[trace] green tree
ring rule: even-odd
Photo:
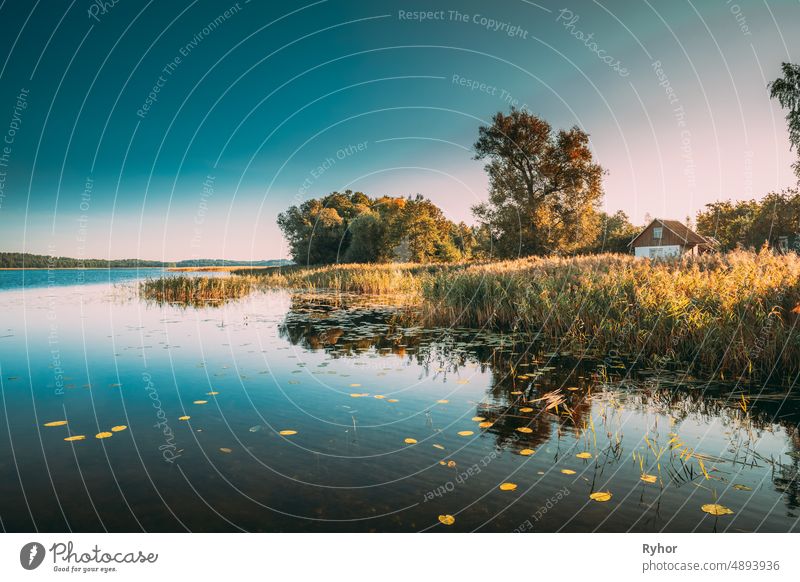
[[[501,257],[576,251],[595,239],[598,231],[598,207],[603,194],[602,185],[603,168],[594,161],[589,145],[589,135],[576,126],[568,130],[554,131],[546,121],[528,112],[512,108],[508,116],[499,111],[493,118],[491,125],[479,127],[479,138],[475,144],[476,159],[488,159],[486,168],[490,181],[489,201],[472,208],[480,223],[489,229],[494,253]]]
[[[351,236],[349,245],[344,255],[345,262],[364,263],[380,262],[381,258],[381,248],[385,233],[385,226],[381,223],[380,215],[372,210],[368,210],[354,218],[350,225],[350,232]]]
[[[781,106],[788,111],[786,117],[789,133],[790,144],[798,151],[798,161],[793,164],[793,168],[800,181],[800,65],[784,62],[781,67],[783,76],[769,84],[770,97],[778,100]]]
[[[797,236],[797,226],[800,222],[800,192],[790,189],[782,192],[769,194],[759,201],[752,200],[740,201],[723,201],[707,204],[704,210],[697,214],[696,229],[699,234],[712,237],[718,241],[720,250],[726,251],[739,247],[758,249],[765,243],[775,247],[784,236],[794,249]]]
[[[413,198],[387,197],[372,199],[362,193],[348,191],[344,193],[335,192],[324,197],[307,201],[299,206],[292,206],[278,216],[278,224],[289,244],[292,257],[299,264],[325,264],[337,262],[382,262],[401,260],[418,262],[453,261],[470,255],[475,241],[468,226],[450,222],[435,204],[419,195]]]
[[[422,263],[438,261],[453,261],[462,257],[453,239],[455,232],[455,225],[445,218],[441,210],[434,204],[420,195],[406,202],[399,217],[391,226],[391,239],[395,244],[395,250],[394,254],[396,259]]]
[[[594,243],[588,250],[594,253],[608,252],[619,253],[629,253],[630,249],[628,245],[631,241],[642,229],[633,225],[630,221],[626,213],[620,210],[612,215],[602,212],[599,213],[599,230],[597,239]]]

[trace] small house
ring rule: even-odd
[[[713,249],[713,240],[698,234],[679,221],[675,220],[667,220],[655,219],[629,243],[636,257],[655,258],[677,257],[686,254],[701,254]]]

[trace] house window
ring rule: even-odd
[[[653,238],[657,240],[658,240],[662,239],[663,233],[663,228],[661,227],[654,227],[653,232]]]

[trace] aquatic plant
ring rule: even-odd
[[[421,283],[426,277],[439,272],[446,272],[452,269],[465,268],[466,264],[454,265],[446,264],[388,263],[386,264],[345,264],[303,268],[293,267],[259,273],[253,272],[261,287],[290,288],[307,291],[325,290],[338,292],[380,295],[385,294],[410,295],[417,296],[421,289]]]
[[[248,276],[226,277],[199,277],[176,276],[145,280],[140,283],[139,290],[141,296],[148,300],[160,303],[174,303],[197,306],[224,302],[228,300],[244,297],[252,292],[254,279]]]
[[[757,253],[745,251],[653,262],[623,255],[602,255],[568,258],[534,258],[472,266],[465,269],[438,272],[422,281],[423,305],[429,320],[454,325],[528,329],[568,349],[585,349],[626,354],[631,358],[651,358],[684,362],[724,374],[770,373],[774,369],[800,369],[800,335],[796,328],[800,302],[800,258],[793,254],[781,255],[765,249]]]

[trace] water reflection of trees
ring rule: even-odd
[[[279,334],[293,344],[312,350],[324,350],[332,359],[370,353],[395,356],[420,367],[424,374],[456,374],[467,366],[491,373],[486,396],[476,407],[475,415],[492,424],[483,430],[495,436],[498,446],[518,451],[527,448],[534,449],[562,435],[580,436],[591,422],[592,402],[599,390],[605,394],[624,394],[624,407],[640,412],[670,416],[678,424],[690,417],[707,424],[718,418],[726,425],[739,429],[753,441],[761,430],[783,430],[786,434],[790,449],[784,458],[759,458],[758,462],[772,465],[772,485],[784,494],[788,510],[800,508],[800,485],[797,480],[800,461],[800,400],[789,390],[732,390],[731,385],[690,382],[678,372],[652,374],[652,370],[630,370],[618,360],[605,361],[601,358],[581,359],[565,353],[553,354],[529,336],[516,333],[508,334],[458,328],[424,328],[411,310],[343,301],[339,298],[294,296],[291,308],[279,328]],[[746,455],[752,442],[741,443]]]

